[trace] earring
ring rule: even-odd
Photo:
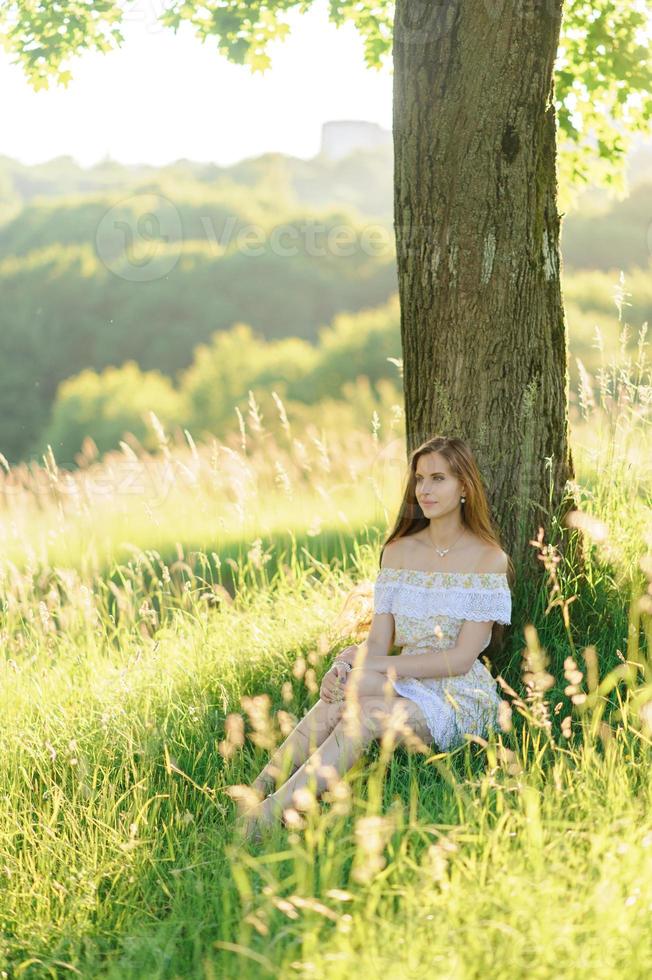
[[[462,503],[464,503],[466,498],[465,497],[461,497],[460,499]]]

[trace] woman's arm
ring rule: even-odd
[[[467,651],[453,647],[420,654],[407,655],[400,655],[388,658],[368,657],[358,669],[370,669],[380,673],[391,675],[397,678],[408,677],[419,679],[431,679],[463,675],[467,673],[476,657],[477,653],[471,659]]]
[[[389,657],[377,657],[372,652],[362,661],[354,663],[354,668],[368,669],[398,677],[410,677],[420,679],[432,679],[463,675],[468,672],[486,644],[487,639],[491,634],[493,621],[468,621],[463,622],[455,646],[451,648],[441,648],[421,654],[407,654]]]
[[[348,668],[359,668],[366,664],[372,659],[380,661],[388,659],[389,652],[384,645],[371,643],[368,636],[361,644],[354,644],[341,651],[333,660],[331,667],[332,670],[337,664],[344,664]]]
[[[360,665],[369,657],[386,658],[392,648],[395,634],[394,616],[390,613],[375,613],[366,639],[360,644],[351,646],[340,652],[332,663],[345,662],[352,666],[356,664]]]
[[[393,612],[378,612],[374,611],[367,638],[360,644],[341,652],[334,662],[341,661],[345,662],[350,666],[355,664],[360,665],[368,656],[381,657],[387,657],[394,646],[395,636],[395,622]],[[380,568],[401,567],[401,553],[404,543],[400,540],[395,540],[386,545],[383,552]]]

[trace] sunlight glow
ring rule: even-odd
[[[110,53],[87,53],[68,63],[73,77],[67,88],[51,84],[50,89],[33,92],[20,67],[12,65],[6,52],[0,52],[0,86],[4,93],[4,114],[0,152],[30,164],[69,154],[87,167],[107,156],[122,163],[162,165],[182,158],[228,165],[272,150],[309,159],[320,151],[321,125],[328,120],[368,120],[391,130],[391,69],[376,71],[365,67],[362,40],[351,23],[339,28],[328,22],[326,0],[319,0],[309,13],[287,15],[291,30],[287,38],[270,45],[272,68],[253,75],[248,67],[231,64],[210,43],[202,44],[186,24],[176,34],[156,24],[156,18],[133,9],[122,26],[126,44]]]

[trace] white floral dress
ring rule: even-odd
[[[505,573],[468,573],[418,570],[386,567],[380,569],[374,585],[374,613],[392,613],[395,626],[395,645],[402,648],[400,654],[416,654],[439,648],[453,648],[465,620],[511,623],[511,594]],[[464,742],[464,732],[485,736],[489,727],[497,729],[497,711],[500,701],[495,680],[478,657],[466,674],[444,678],[422,679],[402,677],[391,681],[397,693],[417,703],[423,712],[435,746],[444,751]],[[492,635],[489,630],[483,650],[488,646]]]

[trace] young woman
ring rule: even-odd
[[[396,720],[401,711],[407,732],[442,752],[464,741],[464,733],[484,734],[497,727],[498,695],[494,679],[479,658],[501,625],[511,622],[511,596],[512,562],[501,548],[475,458],[463,439],[436,436],[419,446],[411,455],[403,498],[393,530],[381,550],[380,569],[374,585],[374,612],[366,641],[342,650],[321,682],[320,697],[272,757],[251,786],[265,797],[241,825],[246,835],[260,835],[260,828],[282,818],[283,810],[291,806],[294,791],[311,783],[319,795],[328,784],[326,773],[346,773],[370,743],[388,731],[395,742],[402,740]],[[271,792],[288,762],[296,769],[283,785]],[[402,648],[400,655],[388,656],[394,646]],[[357,724],[350,722],[352,703]]]

